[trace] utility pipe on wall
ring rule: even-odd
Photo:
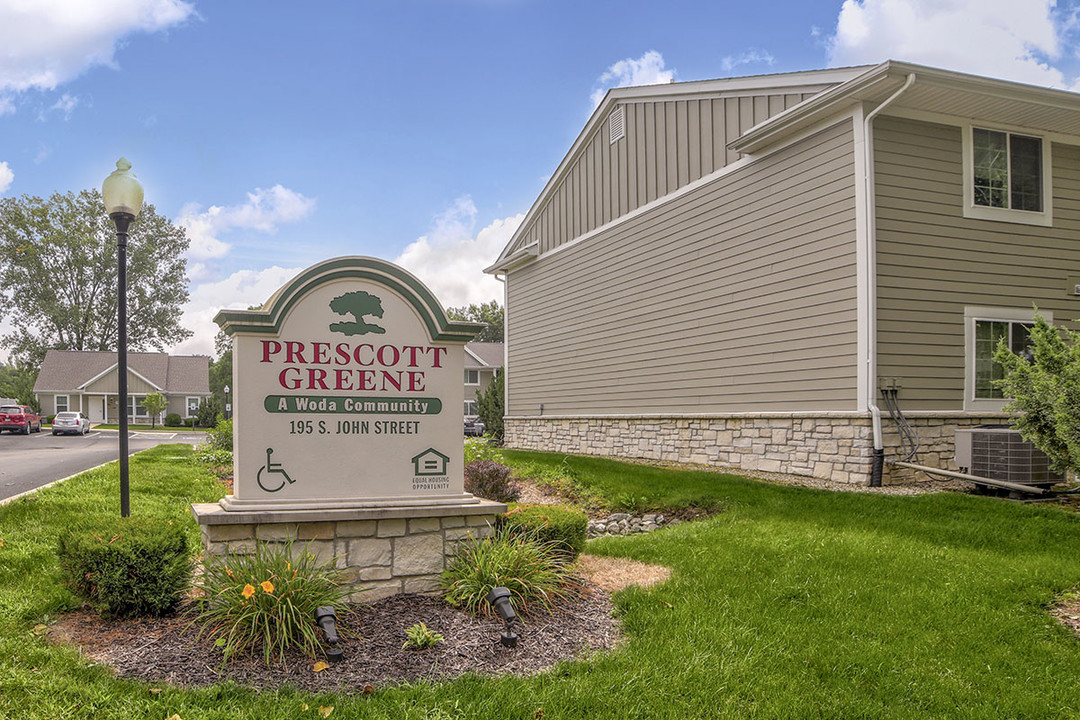
[[[865,191],[863,196],[866,205],[864,209],[867,225],[867,245],[865,275],[867,279],[866,303],[867,307],[868,334],[866,368],[871,397],[866,398],[867,407],[872,417],[874,449],[870,486],[880,487],[884,461],[884,452],[880,409],[876,406],[874,389],[877,385],[876,330],[876,237],[875,197],[872,121],[883,110],[910,88],[916,82],[916,75],[910,72],[903,86],[864,117],[864,174]]]

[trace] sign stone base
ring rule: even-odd
[[[400,593],[438,593],[440,575],[463,541],[488,537],[493,531],[496,516],[507,511],[507,505],[487,500],[465,505],[390,506],[309,510],[297,509],[239,511],[224,509],[219,503],[191,504],[192,512],[201,527],[204,548],[208,556],[253,553],[258,544],[293,542],[294,549],[305,549],[316,556],[321,563],[333,562],[337,568],[345,570],[347,582],[357,589],[350,599],[359,602],[369,602]]]

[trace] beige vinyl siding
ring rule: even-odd
[[[878,377],[899,377],[902,387],[899,396],[904,410],[962,410],[964,385],[964,306],[979,306],[1030,309],[1034,305],[1053,312],[1055,321],[1076,318],[1080,303],[1065,290],[1080,272],[1080,148],[1056,143],[1052,145],[1054,227],[1050,228],[962,217],[962,144],[961,128],[879,116],[874,130],[877,231],[878,301]]]
[[[537,242],[542,253],[550,250],[726,166],[739,158],[739,154],[727,150],[726,145],[751,127],[810,97],[812,92],[752,96],[624,103],[625,137],[614,144],[609,143],[609,118],[605,120],[582,146],[531,221],[520,233],[510,252]]]
[[[85,393],[103,393],[116,394],[118,390],[118,373],[114,370],[86,386]],[[145,394],[158,391],[152,385],[129,371],[128,376],[128,394]]]
[[[695,413],[856,409],[856,279],[852,125],[847,120],[564,250],[508,273],[509,415],[553,414]]]

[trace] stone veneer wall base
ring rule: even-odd
[[[505,445],[511,448],[707,465],[749,471],[774,472],[808,476],[843,483],[868,484],[872,467],[873,444],[871,419],[868,413],[838,411],[817,413],[774,413],[695,416],[638,416],[610,417],[550,416],[504,418]],[[916,412],[906,417],[920,435],[920,464],[956,470],[953,460],[953,434],[956,428],[1009,422],[1005,413],[972,415],[958,412]],[[886,414],[882,419],[886,459],[900,459],[900,443],[896,425]],[[918,472],[885,466],[883,484],[896,484],[926,479]]]
[[[362,508],[325,510],[227,511],[217,504],[191,504],[192,513],[201,526],[204,549],[207,555],[253,554],[258,543],[294,543],[294,552],[309,551],[322,563],[332,562],[345,572],[348,582],[356,588],[351,600],[366,602],[401,593],[438,593],[441,574],[463,541],[487,537],[492,533],[497,515],[506,512],[506,505],[482,499],[476,505]]]

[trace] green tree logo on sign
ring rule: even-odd
[[[355,321],[334,323],[329,326],[329,330],[350,336],[371,333],[382,334],[386,332],[384,328],[364,321],[365,316],[369,315],[379,318],[383,318],[383,310],[380,298],[363,291],[353,291],[334,298],[328,306],[339,315],[352,315]]]

